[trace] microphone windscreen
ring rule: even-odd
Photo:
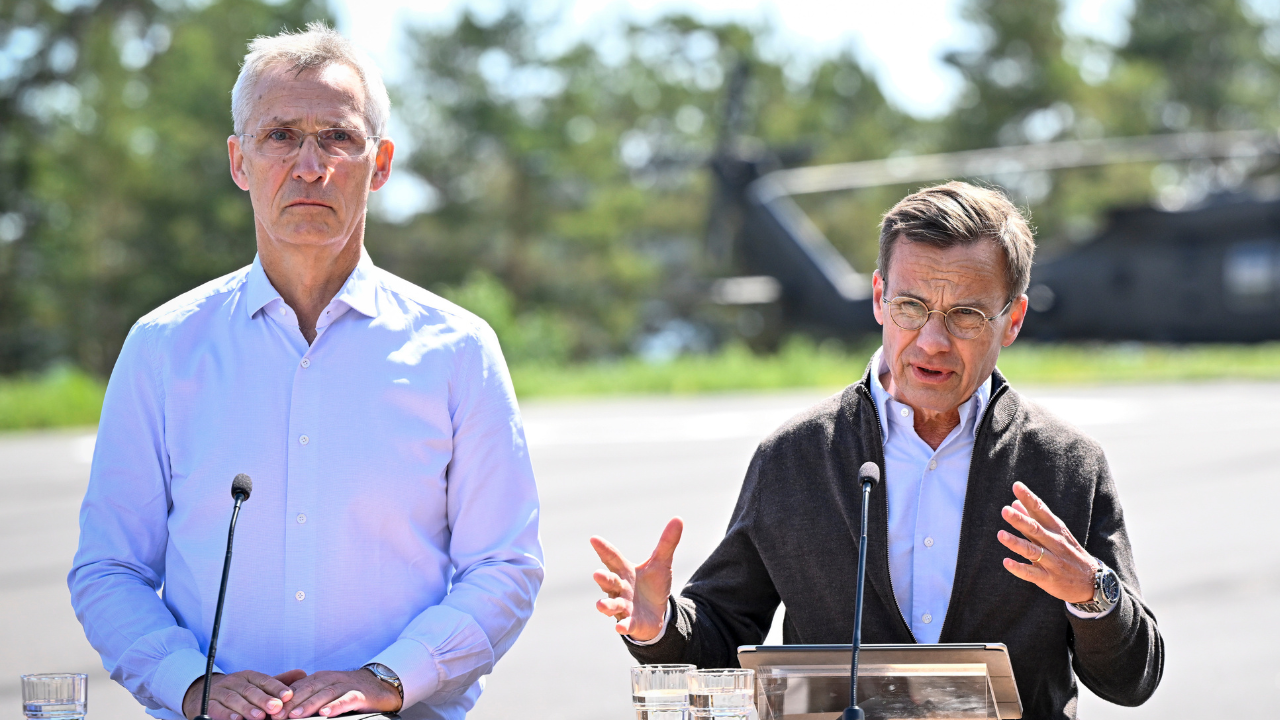
[[[236,475],[232,482],[231,491],[233,499],[238,495],[243,495],[245,500],[247,500],[252,490],[252,479],[246,474],[241,473]]]
[[[869,482],[873,488],[877,485],[880,480],[880,472],[879,468],[874,462],[868,461],[863,464],[859,471],[859,485]]]

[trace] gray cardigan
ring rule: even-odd
[[[1008,646],[1026,718],[1075,718],[1077,701],[1076,675],[1098,696],[1121,705],[1139,705],[1152,695],[1162,676],[1164,648],[1155,617],[1143,602],[1117,492],[1101,448],[1092,439],[1017,394],[997,371],[993,376],[992,398],[979,424],[968,481],[952,595],[939,640],[944,643],[1000,642]],[[848,643],[851,639],[860,506],[857,471],[869,459],[884,468],[883,444],[868,377],[795,417],[761,443],[749,467],[726,536],[669,607],[674,613],[664,638],[650,646],[627,645],[634,657],[645,663],[689,662],[702,667],[736,667],[736,647],[763,642],[779,602],[786,604],[782,636],[785,644]],[[1008,527],[999,511],[1015,499],[1011,487],[1019,479],[1043,499],[1092,555],[1117,571],[1124,590],[1119,605],[1103,619],[1083,620],[1070,615],[1063,602],[1004,570],[1001,559],[1014,556],[997,541],[997,530]],[[916,641],[896,602],[889,573],[885,483],[871,491],[863,636],[866,643],[912,643]]]

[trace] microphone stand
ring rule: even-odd
[[[879,478],[879,469],[874,463],[868,462],[863,465],[859,473],[861,488],[861,521],[856,590],[850,685],[850,705],[842,713],[842,720],[864,720],[864,712],[857,704],[857,685],[859,654],[861,644],[862,614],[864,597],[867,548],[868,511],[871,491]]]
[[[210,681],[214,666],[218,636],[229,576],[235,529],[242,503],[248,498],[251,484],[246,487],[239,485],[241,476],[248,482],[248,476],[241,475],[236,477],[236,483],[233,483],[233,497],[235,502],[229,528],[227,549],[216,608],[207,658],[207,663],[202,692],[201,714],[195,720],[212,720],[208,714],[208,708],[210,692]]]

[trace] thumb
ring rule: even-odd
[[[679,517],[674,517],[668,523],[661,534],[656,548],[651,558],[651,562],[655,561],[669,566],[672,562],[676,548],[681,538],[683,530],[683,520]]]

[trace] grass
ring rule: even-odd
[[[660,365],[633,358],[568,366],[518,363],[510,368],[520,398],[646,394],[687,394],[741,390],[768,390],[807,387],[839,388],[859,379],[875,344],[845,350],[837,345],[819,345],[797,338],[772,356],[757,356],[741,346],[730,346],[715,355],[682,357]],[[1002,352],[999,366],[1011,382],[1019,385],[1133,383],[1215,380],[1251,380],[1280,381],[1280,344],[1170,346],[1138,344],[1040,344],[1020,342]],[[77,371],[64,369],[37,376],[0,378],[0,431],[95,424],[98,418],[104,390],[103,382]]]
[[[685,356],[661,365],[649,364],[635,358],[567,367],[513,366],[512,372],[518,395],[522,398],[627,394],[683,394],[737,390],[761,390],[806,387],[842,387],[860,378],[876,343],[847,350],[797,339],[772,356],[756,356],[744,348],[732,345],[714,356]],[[1172,346],[1132,343],[1110,344],[1038,344],[1024,341],[1002,351],[998,367],[1011,382],[1021,385],[1042,384],[1088,384],[1214,380],[1280,380],[1280,343],[1249,345],[1214,345]]]
[[[101,381],[79,371],[70,369],[58,369],[39,376],[0,377],[0,430],[10,430],[92,425],[98,422],[105,386]]]

